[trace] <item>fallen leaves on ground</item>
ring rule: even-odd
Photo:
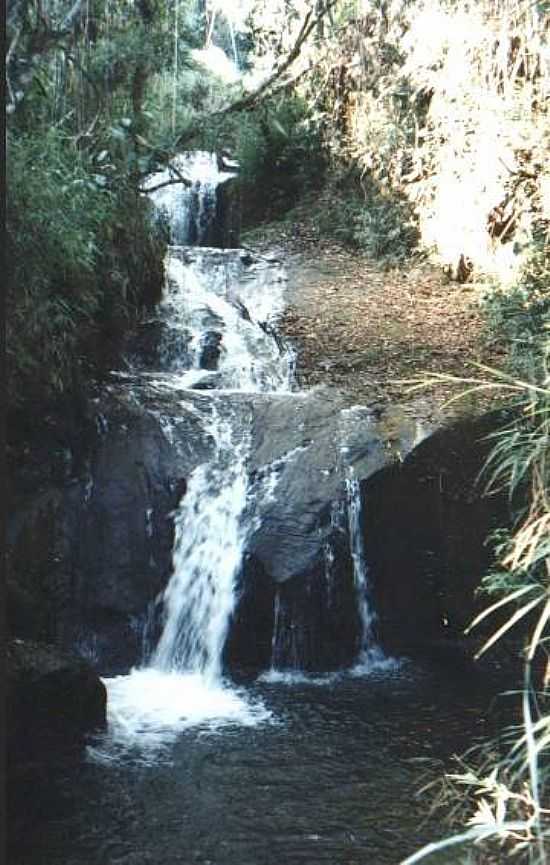
[[[287,307],[279,326],[282,335],[294,345],[297,353],[297,375],[301,386],[333,385],[359,403],[383,407],[396,402],[414,405],[418,400],[418,391],[412,392],[400,381],[429,372],[442,372],[459,376],[471,373],[472,361],[499,365],[498,351],[489,348],[483,335],[484,322],[479,303],[479,288],[453,283],[437,268],[421,261],[412,261],[403,267],[387,270],[356,252],[330,241],[317,238],[314,230],[306,224],[299,225],[296,231],[277,231],[277,224],[267,227],[260,243],[284,256],[288,272]],[[443,406],[458,390],[451,385],[439,384],[422,396],[429,404],[428,413],[439,417],[457,415],[456,402],[453,409]],[[467,403],[468,410],[484,410],[491,406],[490,398],[483,396]]]

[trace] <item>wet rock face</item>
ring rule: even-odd
[[[475,598],[475,590],[492,562],[491,549],[485,542],[492,531],[509,523],[510,515],[505,495],[483,496],[483,483],[477,481],[492,445],[487,437],[503,420],[502,415],[491,414],[438,431],[424,441],[407,456],[402,464],[386,467],[361,484],[364,537],[380,638],[389,651],[424,652],[432,646],[435,655],[442,651],[443,642],[462,641],[464,629],[471,621],[483,602]]]
[[[106,720],[106,689],[93,668],[83,659],[48,645],[30,641],[14,640],[7,645],[7,686],[8,754],[11,762],[16,764],[28,759],[51,759],[52,751],[61,751],[82,745],[86,734],[104,725]]]
[[[345,478],[350,465],[361,475],[383,466],[385,457],[367,416],[342,413],[337,395],[328,392],[306,395],[225,394],[222,401],[207,392],[182,391],[180,396],[163,391],[161,373],[157,385],[126,378],[97,402],[97,434],[84,475],[30,500],[19,511],[11,527],[10,622],[14,635],[50,640],[79,651],[105,673],[119,673],[142,661],[147,641],[157,635],[160,623],[157,599],[172,574],[173,515],[193,470],[213,455],[207,420],[214,400],[216,411],[226,411],[251,440],[250,499],[254,503],[253,530],[247,539],[234,646],[229,652],[233,664],[266,666],[270,659],[275,591],[280,586],[282,604],[289,608],[294,628],[309,632],[301,650],[304,664],[323,668],[350,651],[350,629],[337,612],[338,625],[319,611],[328,604],[327,594],[342,595],[352,621],[353,578],[348,539],[332,523],[332,506],[345,497]],[[328,587],[327,547],[338,551],[333,587]],[[174,397],[180,403],[180,414],[173,416]],[[305,613],[299,611],[302,584]],[[338,632],[343,642],[340,654],[336,647]],[[332,647],[326,651],[319,648],[323,640]]]
[[[388,449],[372,415],[367,409],[345,409],[337,393],[326,388],[304,394],[223,393],[165,388],[161,372],[150,378],[123,376],[95,402],[96,432],[79,476],[29,497],[17,508],[9,525],[8,615],[13,635],[52,641],[80,652],[105,674],[123,672],[143,660],[161,628],[162,607],[158,600],[172,573],[173,516],[192,471],[217,453],[208,421],[212,413],[226,412],[234,429],[250,439],[248,532],[235,612],[225,659],[231,670],[263,670],[273,661],[275,646],[278,666],[327,669],[350,664],[358,648],[359,625],[346,506],[350,477],[361,478],[362,527],[374,608],[378,615],[378,636],[390,651],[408,651],[460,633],[474,610],[473,592],[488,564],[487,533],[506,522],[506,506],[501,500],[484,498],[474,484],[490,446],[484,437],[496,427],[495,417],[441,431],[422,442],[401,464],[387,466]],[[413,443],[405,437],[398,446],[406,454]]]
[[[348,538],[341,533],[334,532],[324,544],[325,553],[330,546],[335,565],[331,570],[321,553],[304,571],[280,583],[276,583],[258,558],[252,554],[246,555],[239,586],[239,601],[225,648],[224,662],[234,675],[245,674],[253,675],[274,665],[278,670],[301,670],[316,672],[340,669],[351,665],[359,650],[360,626]]]
[[[261,521],[249,540],[248,551],[257,558],[277,583],[314,571],[323,560],[325,544],[333,533],[330,518],[330,508],[346,497],[346,480],[352,470],[358,478],[371,474],[386,463],[384,445],[378,436],[369,412],[344,410],[339,395],[329,389],[321,389],[317,392],[301,395],[282,395],[268,399],[256,399],[252,424],[253,447],[252,452],[253,489],[261,504]],[[273,485],[272,494],[265,494],[266,482]]]
[[[343,410],[339,395],[327,389],[315,393],[251,398],[251,494],[257,504],[257,524],[248,539],[239,589],[239,600],[226,649],[226,661],[233,671],[264,669],[274,663],[278,668],[317,671],[338,669],[350,665],[358,653],[360,628],[347,510],[348,482],[353,472],[359,477],[372,473],[386,463],[385,445],[379,438],[370,413],[365,410]]]
[[[121,672],[140,660],[150,605],[169,580],[172,565],[173,523],[171,515],[185,491],[186,479],[196,465],[204,460],[209,441],[196,429],[196,420],[183,413],[173,429],[164,418],[162,400],[148,412],[133,400],[131,390],[124,397],[105,394],[95,408],[101,421],[84,475],[60,487],[45,489],[40,495],[21,502],[8,528],[9,554],[8,583],[8,622],[13,635],[50,641],[75,650],[106,672]]]

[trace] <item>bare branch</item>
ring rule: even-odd
[[[174,164],[170,163],[168,169],[175,177],[151,187],[143,188],[138,187],[138,191],[144,193],[150,193],[169,186],[178,184],[182,184],[188,187],[192,186],[192,181],[185,177]],[[156,149],[149,145],[145,145],[150,147],[151,151]],[[144,139],[140,139],[140,143],[142,143]],[[165,157],[168,154],[164,154]]]
[[[138,186],[138,192],[148,194],[155,192],[163,188],[174,185],[182,184],[188,186],[192,185],[188,179],[181,177],[178,178],[172,178],[168,180],[151,187],[143,188]]]
[[[76,0],[72,7],[63,20],[60,29],[62,31],[66,31],[70,30],[75,19],[78,14],[83,3],[83,0]]]
[[[221,110],[216,112],[211,116],[222,117],[230,113],[249,109],[259,101],[292,65],[299,55],[306,40],[324,16],[337,4],[340,0],[329,0],[314,18],[311,11],[306,15],[294,44],[292,48],[284,60],[264,82],[255,90]],[[176,145],[180,144],[191,136],[188,130],[176,139]],[[281,85],[281,90],[287,85]]]

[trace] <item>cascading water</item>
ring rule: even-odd
[[[161,417],[162,430],[171,442],[183,396],[189,388],[209,390],[208,408],[199,414],[205,431],[214,444],[211,460],[197,467],[187,480],[187,489],[176,511],[173,573],[162,599],[162,634],[145,667],[108,681],[111,741],[126,749],[135,745],[153,755],[185,726],[201,723],[255,723],[270,716],[263,706],[223,680],[222,655],[235,602],[235,584],[239,574],[247,532],[255,525],[254,519],[244,520],[249,491],[247,467],[249,444],[246,432],[239,431],[230,411],[218,409],[220,394],[290,391],[293,359],[271,335],[272,321],[281,309],[281,281],[274,278],[273,267],[251,266],[250,257],[242,251],[172,245],[166,258],[167,282],[164,298],[155,314],[162,330],[158,370],[140,375],[150,387],[173,395],[174,417]],[[198,152],[178,159],[177,172],[194,181],[192,189],[184,185],[166,186],[150,194],[159,209],[168,214],[174,235],[180,243],[203,242],[215,213],[216,189],[230,175],[218,171],[215,155]],[[150,180],[153,189],[169,180],[170,170]]]
[[[145,190],[150,189],[150,196],[157,208],[169,225],[172,244],[207,246],[211,244],[213,231],[215,227],[217,194],[219,186],[235,176],[233,172],[219,170],[216,155],[202,150],[177,156],[166,170],[153,175],[145,185]]]
[[[166,394],[173,408],[158,416],[161,428],[173,447],[179,411],[193,412],[212,443],[210,457],[187,477],[186,491],[174,515],[175,535],[172,576],[156,607],[162,606],[160,638],[143,667],[108,681],[111,740],[126,749],[134,744],[153,753],[189,724],[254,723],[270,716],[262,704],[224,680],[222,658],[236,601],[236,590],[247,541],[259,525],[258,503],[277,502],[278,471],[309,454],[309,439],[269,463],[251,485],[250,440],[242,414],[237,418],[228,402],[229,395],[293,394],[293,357],[276,338],[273,326],[282,310],[283,275],[273,261],[263,262],[243,251],[174,244],[167,255],[165,296],[153,316],[161,331],[157,370],[136,370],[142,390]],[[201,152],[178,159],[176,172],[195,182],[192,191],[187,185],[161,186],[169,179],[170,169],[150,180],[151,198],[169,217],[178,243],[203,242],[215,205],[217,188],[228,176],[218,170],[215,156]],[[348,494],[333,506],[332,529],[348,536],[361,629],[360,651],[354,673],[366,672],[384,659],[374,642],[366,568],[359,522],[359,488],[345,459],[347,428],[341,430],[340,463],[335,470]],[[295,603],[287,604],[278,591],[275,596],[271,675],[290,670],[297,675],[310,648],[304,637],[304,623]],[[335,554],[328,541],[324,548],[326,579],[326,604],[330,606],[334,590],[330,583]],[[206,390],[203,404],[190,396]],[[155,627],[147,626],[147,644]]]
[[[233,444],[231,425],[214,416],[218,437],[216,458],[210,463],[199,467],[192,476],[176,517],[176,532],[174,552],[174,574],[164,594],[164,603],[166,619],[162,634],[152,660],[152,666],[165,671],[187,670],[200,674],[209,682],[217,682],[222,678],[221,659],[229,621],[235,603],[235,581],[241,562],[246,529],[241,516],[246,503],[247,480],[245,467],[246,440],[237,445]],[[233,452],[233,462],[227,463],[227,455]]]
[[[368,574],[368,567],[366,562],[363,535],[361,528],[361,500],[359,483],[350,468],[346,482],[348,527],[355,585],[357,596],[357,604],[361,629],[360,636],[360,649],[356,664],[353,668],[352,672],[357,675],[381,666],[394,666],[395,660],[386,658],[376,641],[374,631],[376,620],[371,601]]]

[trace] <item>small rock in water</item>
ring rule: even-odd
[[[201,369],[216,370],[221,352],[220,346],[222,341],[222,334],[217,331],[207,331],[204,336],[202,342],[202,348],[199,363]]]

